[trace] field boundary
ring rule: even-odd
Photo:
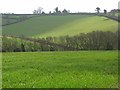
[[[58,47],[62,48],[67,51],[75,51],[80,49],[78,49],[73,47],[69,47],[64,45],[51,42],[47,41],[48,40],[37,39],[25,37],[16,36],[12,36],[8,35],[10,36],[1,36],[3,37],[12,38],[16,38],[28,41],[39,43],[44,45],[48,45],[56,47]]]
[[[14,24],[25,21],[34,17],[30,17],[22,20],[20,20],[15,22],[4,24],[1,26],[5,26],[9,25]],[[11,19],[11,18],[10,17],[10,19]]]
[[[120,22],[120,17],[108,15],[106,14],[98,14],[98,16],[101,16],[106,17],[113,20]]]

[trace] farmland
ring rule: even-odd
[[[3,35],[22,35],[36,37],[41,37],[56,36],[56,37],[68,35],[72,36],[81,33],[87,33],[93,31],[99,30],[104,31],[110,31],[114,32],[117,31],[117,22],[107,18],[103,17],[96,16],[92,15],[68,15],[58,16],[53,15],[49,16],[40,16],[34,17],[30,19],[14,24],[8,25],[3,27]]]
[[[78,51],[72,52],[65,51],[67,52],[40,52],[12,53],[3,53],[3,88],[29,88],[88,88],[117,88],[118,80],[118,52],[116,51]]]
[[[34,15],[18,15],[10,14],[12,15],[7,14],[3,14],[5,15],[2,15],[2,24],[3,26],[17,23],[25,20],[32,17]]]
[[[9,22],[13,24],[3,26],[3,35],[13,35],[13,36],[8,36],[2,37],[3,41],[3,51],[2,55],[3,59],[2,84],[3,88],[118,88],[118,53],[117,51],[118,47],[117,38],[118,22],[108,18],[100,16],[90,15],[42,15],[40,16],[34,16],[28,19],[22,20],[25,18],[18,16],[20,17],[10,17]],[[4,19],[2,24],[6,24],[8,21]],[[19,37],[14,39],[14,35]],[[15,22],[20,19],[23,21]],[[73,49],[65,49],[67,48],[75,48]],[[31,38],[26,38],[29,36]]]

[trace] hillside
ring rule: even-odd
[[[20,14],[3,14],[2,17],[2,26],[4,26],[16,23],[23,21],[30,18],[34,16],[34,15]]]
[[[107,31],[117,31],[118,22],[112,20],[104,17],[95,16],[87,15],[68,15],[64,16],[44,16],[34,17],[30,19],[26,20],[25,21],[14,24],[8,25],[3,27],[3,35],[23,35],[37,37],[41,37],[54,36],[58,36],[71,35],[69,36],[75,35],[81,33],[85,33],[98,30]]]

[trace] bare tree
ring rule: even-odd
[[[33,14],[38,14],[38,12],[39,11],[35,10],[34,9]]]
[[[42,7],[38,7],[37,11],[38,11],[39,14],[41,14],[43,9]]]

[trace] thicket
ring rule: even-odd
[[[120,34],[119,32],[115,32],[105,31],[107,32],[99,31],[92,31],[94,32],[86,33],[82,33],[78,35],[72,36],[68,36],[54,37],[38,38],[31,38],[23,37],[7,36],[3,36],[2,39],[2,51],[5,52],[24,52],[45,51],[69,51],[86,50],[117,50],[119,45],[120,45],[120,41],[119,44],[120,38],[117,37],[120,36]]]

